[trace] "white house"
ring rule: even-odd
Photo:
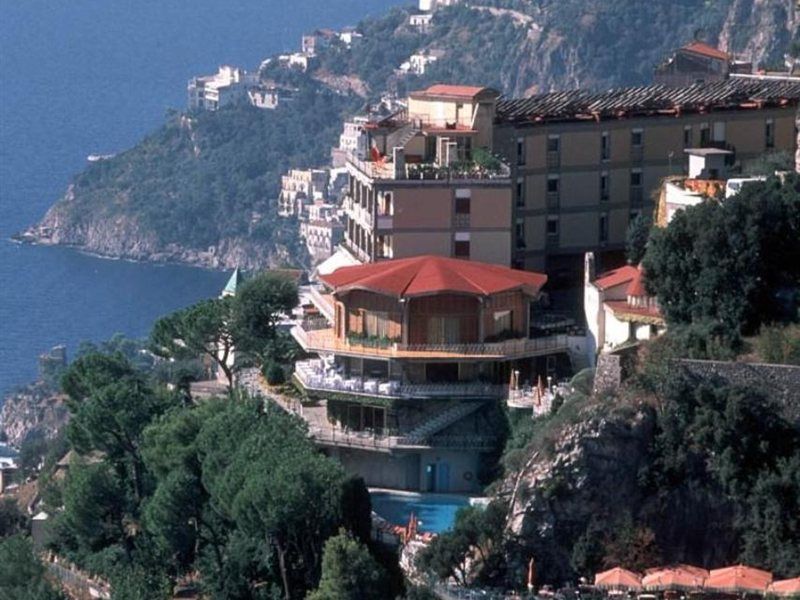
[[[588,330],[587,348],[590,364],[594,364],[598,353],[611,349],[630,340],[643,340],[655,337],[664,331],[665,325],[656,299],[648,294],[644,285],[644,273],[641,267],[628,265],[596,275],[594,254],[590,252],[585,254],[584,309]]]
[[[189,109],[216,110],[222,106],[246,96],[248,84],[254,83],[254,78],[243,69],[227,65],[219,66],[218,73],[211,75],[194,77],[187,84],[188,103]]]

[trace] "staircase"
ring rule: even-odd
[[[409,433],[404,436],[405,440],[410,443],[424,443],[430,436],[455,423],[484,406],[483,402],[459,402],[446,409],[412,429]]]
[[[387,141],[387,152],[391,152],[392,148],[399,147],[405,148],[406,144],[414,137],[418,131],[418,129],[413,122],[408,122],[400,128],[389,135]]]

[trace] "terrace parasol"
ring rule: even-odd
[[[800,596],[800,577],[794,577],[796,578],[774,581],[768,588],[767,593],[782,596]]]
[[[753,592],[764,593],[772,580],[772,573],[743,565],[736,565],[729,567],[712,570],[704,584],[705,588],[717,591],[732,592]]]
[[[641,589],[641,577],[636,573],[620,567],[615,568],[599,573],[595,574],[595,586],[608,589],[626,589],[637,590]]]
[[[679,565],[671,566],[648,570],[642,580],[642,585],[645,589],[652,590],[684,590],[701,588],[705,579],[709,576],[709,572],[704,569],[688,565]]]

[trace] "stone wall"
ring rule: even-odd
[[[764,391],[767,396],[773,399],[784,408],[786,416],[796,420],[800,420],[800,366],[773,364],[753,363],[679,359],[680,366],[695,377],[706,379],[720,379],[731,384],[750,386]]]

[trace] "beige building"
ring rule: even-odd
[[[319,200],[324,200],[327,196],[327,190],[329,174],[326,169],[291,169],[286,175],[281,176],[281,189],[278,200],[279,215],[284,217],[293,216],[301,217],[305,215],[308,206]]]
[[[739,79],[680,88],[657,86],[614,90],[597,94],[583,91],[561,92],[498,102],[493,148],[511,161],[515,238],[513,264],[527,269],[548,271],[552,276],[560,271],[578,281],[585,251],[622,253],[629,222],[641,213],[652,213],[654,205],[653,193],[659,191],[663,178],[683,171],[685,148],[714,147],[731,150],[731,167],[769,151],[795,151],[794,116],[800,92],[800,83],[789,81],[748,81]]]
[[[347,166],[350,177],[350,188],[345,200],[345,248],[362,263],[425,254],[469,259],[504,265],[510,265],[512,242],[512,199],[509,167],[491,155],[493,121],[498,93],[492,89],[464,86],[436,85],[410,95],[407,110],[364,125],[369,149],[365,161],[353,155],[348,157]]]

